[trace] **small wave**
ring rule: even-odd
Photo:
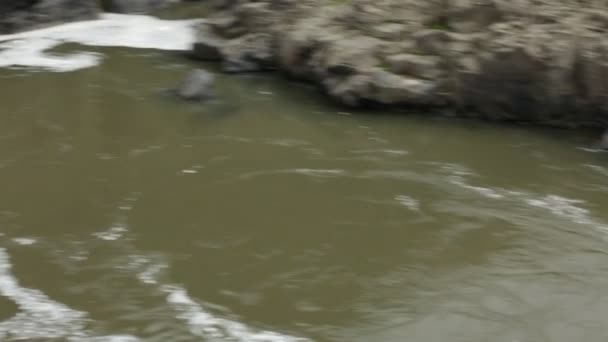
[[[395,197],[395,200],[399,202],[402,205],[413,211],[417,211],[420,209],[420,205],[419,201],[410,196],[404,195],[399,195]]]
[[[594,171],[603,176],[604,176],[608,177],[608,169],[604,167],[598,165],[588,164],[583,165]]]
[[[269,145],[273,145],[285,147],[299,147],[311,145],[311,143],[307,141],[303,140],[293,139],[270,139],[264,142]]]
[[[473,191],[485,197],[495,199],[499,199],[504,198],[504,195],[493,189],[484,187],[471,185],[466,182],[463,176],[457,175],[453,175],[448,177],[451,184],[457,185],[462,188]]]
[[[11,272],[11,265],[9,256],[4,248],[0,248],[0,295],[7,297],[16,303],[20,311],[13,317],[0,323],[0,340],[25,340],[48,339],[60,339],[72,342],[131,342],[140,341],[135,337],[127,335],[91,336],[85,331],[85,325],[88,320],[86,313],[72,309],[61,303],[54,301],[39,290],[21,287]]]
[[[13,238],[12,241],[19,245],[26,246],[32,245],[36,243],[38,241],[34,238],[20,237],[17,238]]]
[[[346,173],[345,170],[337,169],[317,169],[299,168],[295,168],[297,169],[293,169],[285,170],[286,173],[293,173],[311,176],[321,176],[342,175]]]
[[[185,50],[189,49],[194,40],[193,25],[199,20],[163,20],[148,16],[139,15],[103,14],[99,20],[85,21],[65,24],[43,29],[7,35],[0,35],[0,67],[29,67],[40,68],[51,71],[63,72],[92,67],[100,63],[102,56],[98,54],[89,52],[81,52],[60,56],[44,53],[49,49],[64,43],[75,43],[91,46],[144,48],[148,49],[171,50]]]
[[[189,296],[185,289],[178,286],[170,286],[162,286],[161,290],[167,295],[167,302],[171,306],[178,312],[178,317],[187,323],[192,334],[206,339],[210,339],[226,340],[240,342],[310,342],[310,340],[269,331],[255,331],[243,324],[239,322],[217,317],[205,310]]]
[[[585,225],[604,232],[608,232],[608,224],[603,223],[593,218],[591,212],[585,208],[579,207],[586,201],[575,199],[570,199],[553,194],[541,195],[499,188],[496,189],[469,184],[466,176],[470,177],[475,174],[463,166],[451,165],[443,168],[451,173],[447,178],[450,183],[467,190],[472,191],[482,196],[490,199],[499,200],[511,201],[519,203],[525,203],[529,206],[546,210],[553,215],[561,219],[566,219],[571,222],[577,224]],[[593,168],[597,171],[604,171],[603,168]]]
[[[123,237],[126,232],[128,230],[125,226],[119,225],[111,227],[105,231],[93,233],[93,237],[94,236],[102,240],[111,241],[117,240]]]
[[[541,198],[527,199],[526,203],[531,206],[545,209],[554,215],[561,218],[567,219],[574,223],[592,226],[603,231],[608,232],[608,225],[599,222],[591,217],[589,210],[576,206],[586,202],[580,200],[570,199],[555,195],[547,195]]]
[[[303,175],[313,177],[332,177],[344,175],[346,174],[346,171],[341,169],[320,169],[298,168],[292,169],[286,169],[265,171],[253,172],[247,173],[240,176],[241,179],[249,179],[254,178],[260,176],[268,175],[285,174],[292,174]]]
[[[79,311],[73,310],[62,304],[51,300],[40,291],[21,287],[11,273],[11,264],[5,249],[0,248],[0,294],[14,301],[20,309],[19,313],[11,319],[0,323],[0,336],[2,340],[10,336],[17,339],[60,338],[80,333],[83,326],[85,314]]]
[[[183,287],[163,281],[164,273],[169,266],[165,260],[159,256],[138,254],[130,256],[125,268],[135,272],[137,277],[142,284],[150,286],[166,296],[166,302],[170,309],[176,313],[178,319],[182,320],[187,326],[190,333],[201,338],[205,341],[209,340],[216,341],[255,342],[312,342],[307,339],[283,334],[275,332],[255,329],[236,321],[220,317],[206,310],[203,306],[189,296],[187,292]]]
[[[245,143],[249,143],[253,141],[252,139],[237,136],[225,135],[212,135],[214,136],[210,136],[204,137],[204,139],[213,140],[221,140],[239,142]]]
[[[409,151],[396,149],[378,149],[376,150],[357,150],[351,151],[351,153],[356,154],[381,154],[393,156],[404,156],[409,154]]]
[[[308,339],[301,338],[275,332],[257,329],[237,321],[221,317],[211,312],[202,305],[188,295],[187,291],[181,286],[173,284],[165,279],[169,264],[164,256],[150,253],[128,255],[119,268],[132,274],[138,279],[141,284],[165,296],[168,308],[163,311],[173,312],[169,314],[184,322],[190,334],[200,337],[202,341],[207,341],[264,342],[312,342]]]
[[[586,152],[595,153],[606,153],[606,149],[597,148],[593,147],[578,147],[578,149]]]

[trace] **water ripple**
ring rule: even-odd
[[[92,337],[86,332],[85,325],[88,319],[86,313],[72,309],[61,303],[54,301],[38,290],[21,287],[16,278],[12,275],[9,255],[4,248],[0,248],[0,294],[14,301],[21,310],[13,317],[0,323],[0,340],[23,340],[46,339],[66,339],[71,342],[127,342],[138,341],[136,337],[123,335]]]
[[[285,169],[277,170],[263,171],[251,172],[243,174],[238,177],[241,179],[250,179],[262,176],[282,174],[291,174],[302,175],[311,177],[320,178],[333,177],[346,175],[347,173],[344,169],[322,169],[300,168],[294,168],[292,169]]]

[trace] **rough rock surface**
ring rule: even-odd
[[[0,34],[6,34],[59,23],[82,20],[92,19],[96,17],[98,13],[97,3],[93,0],[0,0]]]
[[[165,7],[171,5],[179,0],[101,0],[101,4],[104,10],[111,12],[122,13],[131,13],[135,14],[142,13],[147,13],[157,9]]]
[[[345,104],[355,106],[372,102],[390,105],[408,105],[456,108],[464,115],[473,115],[493,119],[563,126],[587,126],[600,127],[608,124],[608,2],[601,0],[362,0],[338,1],[311,0],[217,0],[218,11],[208,18],[200,29],[199,43],[195,44],[194,54],[201,59],[220,59],[226,71],[256,71],[277,68],[292,77],[317,83],[332,97]]]

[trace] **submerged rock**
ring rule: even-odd
[[[0,0],[0,34],[7,34],[36,28],[49,25],[82,20],[88,20],[96,18],[98,14],[97,2],[94,0]]]
[[[179,98],[189,101],[204,101],[212,98],[215,96],[214,89],[214,75],[207,71],[202,69],[196,69],[189,72],[183,80],[171,91]]]

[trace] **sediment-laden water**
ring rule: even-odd
[[[73,24],[24,35],[0,38],[0,190],[0,340],[49,341],[426,341],[556,341],[604,341],[608,330],[608,157],[582,148],[590,142],[578,133],[379,112],[353,113],[331,106],[313,89],[266,75],[218,76],[218,99],[204,106],[179,102],[162,95],[162,90],[178,81],[194,65],[171,52],[150,49],[180,50],[189,43],[189,22],[166,22],[144,17],[109,16],[98,22]],[[145,35],[152,26],[168,35]],[[117,39],[106,38],[111,29]]]

